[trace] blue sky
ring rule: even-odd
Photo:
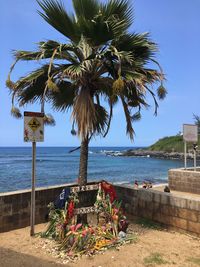
[[[136,133],[133,144],[126,135],[124,117],[121,106],[116,106],[110,132],[106,138],[102,138],[98,137],[91,142],[91,146],[144,146],[149,145],[161,137],[176,134],[182,129],[182,123],[193,123],[193,113],[200,115],[200,107],[199,103],[200,97],[200,66],[199,68],[200,56],[199,48],[200,40],[200,15],[199,17],[200,4],[200,0],[169,0],[165,1],[155,0],[134,0],[135,17],[135,21],[132,27],[132,31],[143,32],[149,31],[152,39],[158,43],[160,51],[157,58],[164,70],[167,80],[165,85],[168,90],[167,98],[159,104],[158,117],[153,116],[153,107],[142,112],[143,117],[141,121],[135,123],[134,129]],[[8,91],[5,86],[5,81],[11,64],[13,60],[11,53],[12,49],[31,50],[36,47],[36,43],[42,40],[53,39],[64,42],[65,38],[48,25],[37,13],[38,6],[35,0],[6,0],[1,3],[0,19],[1,45],[0,100],[0,123],[1,127],[0,134],[0,146],[31,146],[23,143],[23,120],[17,120],[10,116],[10,106],[11,99]],[[64,114],[52,112],[56,120],[56,127],[46,127],[45,132],[45,142],[39,145],[46,146],[75,146],[80,144],[79,138],[71,136],[70,132],[71,128],[70,114]],[[17,78],[28,72],[32,67],[26,63],[19,64],[14,72],[13,78]],[[39,111],[39,106],[29,106],[25,109]],[[63,0],[68,8],[71,9],[71,1],[67,0]]]

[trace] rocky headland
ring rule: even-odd
[[[124,151],[106,151],[105,153],[106,155],[115,156],[120,156],[141,157],[148,157],[164,159],[176,159],[183,160],[184,158],[184,147],[183,138],[180,134],[175,136],[171,136],[162,138],[152,145],[146,148],[135,149],[131,149]],[[187,158],[191,160],[194,158],[194,152],[193,145],[192,143],[188,143],[187,148]],[[200,160],[200,151],[197,147],[196,155],[198,160]],[[200,142],[198,142],[196,146],[200,148]]]
[[[148,157],[164,159],[184,159],[184,153],[180,152],[172,152],[158,151],[154,151],[143,149],[129,149],[131,150],[122,151],[120,152],[110,151],[104,152],[107,154],[105,155],[114,156],[119,156],[136,157]],[[194,154],[190,152],[191,153],[187,153],[187,158],[189,159],[193,159],[194,155]],[[200,159],[200,154],[197,154],[197,159]]]

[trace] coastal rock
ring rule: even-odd
[[[184,153],[174,152],[159,151],[155,151],[140,149],[132,149],[125,151],[120,151],[122,152],[117,154],[113,151],[114,152],[109,151],[106,155],[113,156],[123,156],[140,157],[148,157],[164,159],[184,159]],[[193,153],[188,153],[187,156],[188,159],[193,159]],[[197,159],[200,159],[200,155],[198,152],[197,157]]]

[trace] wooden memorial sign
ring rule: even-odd
[[[90,185],[79,186],[71,187],[71,192],[83,192],[87,191],[98,190],[99,188],[99,184],[88,184]]]
[[[96,212],[96,208],[94,206],[90,206],[90,207],[76,208],[74,212],[75,215],[82,214],[86,214]]]
[[[70,191],[76,193],[90,191],[94,190],[98,190],[99,188],[99,183],[94,183],[96,184],[90,184],[82,186],[75,186],[70,188]],[[95,206],[90,206],[86,207],[80,207],[75,209],[74,212],[75,215],[84,214],[86,214],[96,212],[96,210]]]

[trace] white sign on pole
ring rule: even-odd
[[[33,112],[24,112],[24,141],[27,142],[32,142],[32,183],[31,198],[30,227],[31,225],[30,234],[32,236],[34,236],[35,230],[34,231],[35,219],[35,193],[36,165],[36,142],[40,142],[44,141],[44,122],[43,117],[44,119],[44,115],[43,113]]]
[[[44,115],[43,113],[35,112],[24,112],[24,142],[43,142],[44,140],[44,123],[43,121]]]
[[[198,141],[198,129],[197,125],[185,124],[183,124],[183,138],[185,142],[190,142],[197,143]]]

